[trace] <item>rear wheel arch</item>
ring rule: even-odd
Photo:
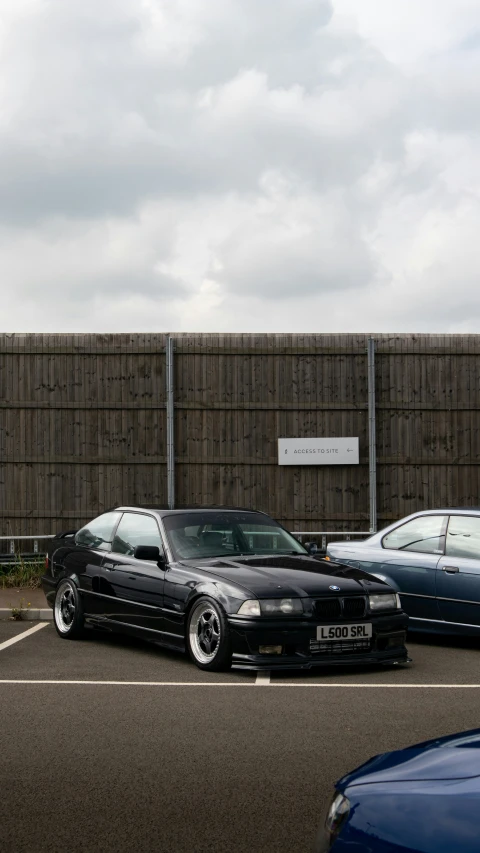
[[[68,573],[67,571],[63,571],[57,578],[57,587],[63,581],[68,580],[75,584],[80,594],[82,592],[79,578],[77,574]]]

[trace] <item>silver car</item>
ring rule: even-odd
[[[414,513],[362,541],[333,542],[327,546],[327,559],[349,564],[362,569],[386,581],[399,592],[403,609],[410,616],[409,628],[421,631],[455,634],[480,634],[480,508],[455,508],[451,509],[436,509]]]

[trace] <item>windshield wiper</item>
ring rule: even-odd
[[[235,558],[239,556],[252,556],[255,552],[244,552],[226,553],[224,552],[218,555],[203,555],[205,556],[196,555],[187,559],[200,559],[204,560],[213,559],[230,559]]]
[[[187,558],[182,559],[196,559],[196,558],[204,560],[215,559],[220,559],[233,560],[239,557],[260,557],[258,558],[292,555],[300,557],[309,556],[307,552],[306,554],[295,551],[278,550],[269,552],[256,551],[225,553],[214,555],[197,555]]]
[[[299,557],[305,556],[309,556],[308,553],[300,552],[293,550],[282,550],[278,550],[272,551],[262,555],[265,556],[288,555],[301,556]]]

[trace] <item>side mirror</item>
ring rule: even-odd
[[[140,545],[135,547],[133,556],[137,559],[147,561],[153,561],[159,563],[161,560],[160,551],[158,546],[152,546]]]
[[[316,555],[318,551],[318,547],[316,542],[308,542],[310,543],[305,543],[305,546],[307,550],[310,555]]]

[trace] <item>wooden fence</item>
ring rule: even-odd
[[[265,510],[294,530],[368,530],[369,522],[367,335],[221,335],[179,334],[174,337],[176,505],[209,504],[249,506]],[[32,535],[76,528],[103,510],[124,503],[165,506],[167,499],[166,392],[165,335],[6,335],[0,335],[0,535]],[[376,403],[378,526],[424,507],[479,504],[480,436],[480,336],[374,335],[376,350]],[[277,458],[278,437],[359,436],[361,463],[357,466],[278,467]]]

